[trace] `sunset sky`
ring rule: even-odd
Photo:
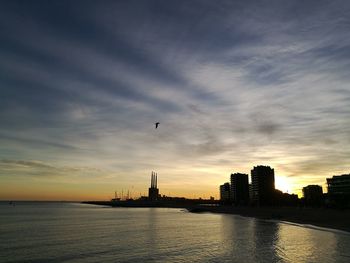
[[[0,200],[100,200],[112,198],[115,191],[130,191],[134,197],[148,193],[151,171],[157,171],[160,194],[175,196],[200,197],[218,196],[218,186],[229,180],[229,175],[234,172],[249,173],[255,165],[269,165],[275,169],[276,185],[280,190],[301,194],[301,187],[311,184],[325,185],[327,177],[350,172],[350,1],[272,1],[174,1],[0,1]],[[158,130],[153,124],[160,121]]]

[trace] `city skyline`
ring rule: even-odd
[[[350,2],[338,0],[322,1],[221,1],[217,3],[207,1],[0,1],[0,200],[104,200],[113,197],[114,189],[129,189],[136,193],[147,191],[149,184],[149,171],[157,171],[160,175],[161,194],[188,197],[219,197],[218,186],[225,182],[231,173],[248,173],[255,165],[269,165],[275,169],[276,189],[300,195],[305,185],[321,185],[326,193],[326,178],[350,172],[350,89],[349,85],[350,57]]]

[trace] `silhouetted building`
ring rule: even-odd
[[[323,194],[322,187],[318,185],[309,185],[307,186],[302,188],[304,200],[306,205],[313,206],[319,206],[323,204]]]
[[[237,173],[233,173],[235,174],[231,174],[231,199],[234,204],[248,204],[249,200],[249,189],[248,176],[247,174]]]
[[[148,199],[152,201],[154,201],[158,200],[159,196],[159,189],[157,187],[157,174],[154,172],[152,172],[151,177],[151,187],[149,189]]]
[[[281,204],[289,206],[295,206],[299,205],[300,200],[297,194],[293,194],[283,193],[283,203]]]
[[[350,174],[345,174],[343,175],[334,176],[331,178],[327,178],[328,192],[328,197],[331,204],[332,205],[343,207],[350,207]]]
[[[222,185],[220,185],[220,199],[221,203],[229,203],[231,198],[230,193],[230,185],[229,183],[225,183]]]
[[[268,166],[255,166],[252,171],[251,169],[252,191],[252,200],[253,204],[260,205],[272,205],[274,202],[275,184],[274,173],[274,169]]]
[[[299,204],[299,200],[298,195],[294,194],[283,193],[283,192],[277,189],[275,189],[274,194],[274,198],[273,203],[274,205],[283,206],[296,206]]]
[[[248,185],[249,193],[249,201],[252,202],[253,198],[253,191],[252,184],[250,184]]]

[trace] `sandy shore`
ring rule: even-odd
[[[285,207],[244,207],[222,206],[197,206],[188,210],[191,212],[203,212],[222,213],[235,214],[243,216],[252,217],[263,219],[272,219],[284,221],[301,224],[308,224],[316,226],[330,228],[350,232],[350,210],[338,210],[322,208],[307,208]]]
[[[87,201],[82,203],[116,207],[151,207],[184,208],[191,212],[195,212],[198,213],[203,212],[220,213],[235,214],[243,216],[252,217],[263,219],[271,219],[301,224],[308,224],[320,227],[330,228],[350,232],[350,210],[341,210],[321,208],[310,208],[288,207],[252,207],[244,206],[240,207],[228,206],[216,206],[196,205],[190,202],[181,203],[177,202],[156,202],[134,201],[130,202],[126,201],[115,202],[107,201]]]

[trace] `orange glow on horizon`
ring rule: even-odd
[[[130,198],[136,199],[142,196],[147,196],[149,184],[148,176],[144,176],[138,185],[125,182],[117,184],[118,180],[100,181],[92,180],[79,183],[76,181],[63,181],[43,179],[39,178],[14,181],[11,177],[3,178],[0,187],[0,200],[27,200],[50,201],[66,201],[109,200],[115,197],[115,190],[120,197],[122,191],[126,197],[128,189]],[[177,177],[177,173],[169,174],[165,177],[161,176],[158,185],[160,195],[175,197],[196,198],[208,199],[212,196],[217,200],[219,197],[219,186],[224,183],[229,181],[230,172],[225,171],[221,171],[215,174],[213,169],[209,169],[206,173],[202,171],[199,175],[195,173],[191,176],[185,176],[181,175],[180,180],[172,180]],[[317,184],[322,186],[325,193],[326,191],[325,178],[311,177],[307,175],[303,176],[287,176],[275,175],[275,188],[285,193],[296,194],[302,198],[302,188],[310,184]],[[278,174],[288,174],[281,169],[278,169]],[[245,169],[239,169],[244,172]],[[201,179],[200,183],[197,182]]]

